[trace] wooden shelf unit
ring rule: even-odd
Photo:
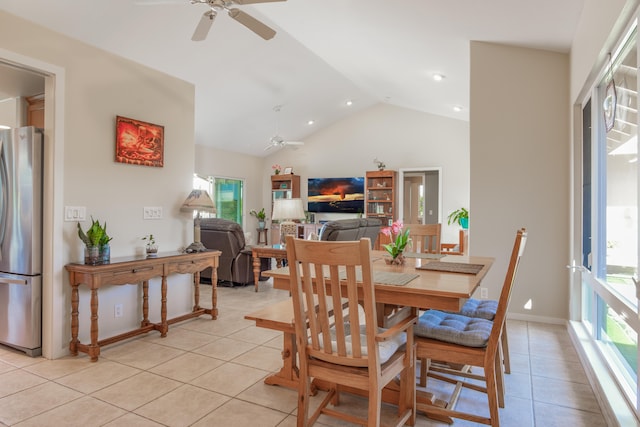
[[[366,171],[366,216],[369,218],[378,218],[382,220],[383,226],[391,225],[397,215],[397,175],[396,171],[388,170],[380,171]]]
[[[397,213],[397,172],[392,170],[379,170],[377,171],[367,171],[365,179],[365,193],[366,201],[365,205],[367,218],[379,218],[382,222],[382,227],[389,226],[396,219]],[[389,238],[380,232],[373,248],[378,250],[382,249],[382,245],[390,242]]]

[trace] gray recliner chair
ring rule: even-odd
[[[326,222],[323,226],[320,231],[319,239],[327,241],[347,241],[358,240],[364,237],[368,237],[371,241],[372,248],[373,248],[382,224],[381,220],[376,218],[357,218],[355,219],[345,219]]]
[[[219,260],[218,275],[218,282],[224,282],[227,286],[253,284],[254,280],[251,248],[245,245],[245,239],[243,229],[238,223],[220,218],[207,218],[201,220],[200,226],[201,230],[201,241],[206,248],[219,250],[222,252]],[[201,280],[211,282],[211,267],[201,272]],[[261,262],[261,271],[268,270],[268,264]]]

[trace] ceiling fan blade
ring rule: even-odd
[[[235,8],[229,9],[229,16],[243,25],[264,39],[269,40],[275,36],[276,31],[272,29],[263,23],[244,12]]]
[[[273,2],[282,2],[287,0],[234,0],[232,1],[236,4],[242,5],[251,4],[264,3]]]
[[[266,151],[272,148],[278,146],[275,144],[268,144],[264,149],[264,151]]]
[[[201,18],[195,30],[191,39],[194,41],[201,41],[205,40],[208,34],[217,14],[213,9],[204,13]]]
[[[284,141],[284,144],[289,145],[304,145],[304,142],[298,141]]]

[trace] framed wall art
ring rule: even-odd
[[[156,167],[163,167],[164,163],[164,126],[154,124],[141,121],[120,116],[116,116],[116,149],[115,158],[116,162]]]

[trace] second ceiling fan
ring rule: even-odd
[[[265,151],[275,147],[276,148],[282,148],[290,145],[295,146],[304,145],[304,142],[298,141],[290,141],[285,139],[279,135],[278,128],[277,115],[280,111],[283,105],[276,105],[273,109],[276,114],[276,131],[275,135],[270,138],[269,144],[265,147]]]

